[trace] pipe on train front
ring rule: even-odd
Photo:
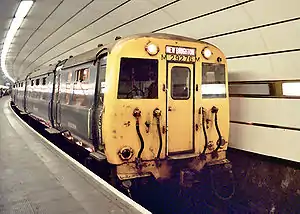
[[[227,145],[221,146],[216,150],[217,156],[212,156],[214,149],[212,144],[220,138],[215,130],[216,125],[220,130],[223,139],[228,141],[229,129],[229,109],[227,75],[227,65],[225,56],[219,49],[211,44],[180,36],[165,34],[142,34],[120,39],[108,46],[102,46],[108,49],[106,65],[105,82],[104,109],[102,117],[102,134],[104,150],[109,163],[115,165],[117,177],[121,180],[127,180],[152,176],[157,179],[169,179],[177,176],[182,171],[200,171],[206,165],[217,164],[226,161],[226,153]],[[212,123],[213,112],[209,111],[198,114],[198,108],[211,109],[212,106],[218,106],[218,123]]]

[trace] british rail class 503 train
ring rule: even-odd
[[[110,45],[100,45],[94,49],[79,55],[66,59],[48,67],[35,71],[20,79],[14,84],[12,94],[12,102],[20,110],[47,126],[48,132],[61,134],[67,138],[90,151],[91,157],[101,157],[115,168],[117,177],[121,181],[150,176],[165,179],[169,178],[176,174],[180,174],[183,183],[186,171],[199,171],[206,165],[222,164],[227,163],[226,154],[229,131],[229,111],[227,65],[225,56],[218,48],[208,43],[185,37],[167,34],[141,34],[123,38],[118,38]]]

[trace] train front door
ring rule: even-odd
[[[167,73],[168,79],[167,115],[168,131],[168,137],[167,141],[168,143],[167,150],[169,156],[179,154],[189,153],[194,152],[193,131],[193,127],[194,95],[194,64],[176,63],[168,63],[168,71]]]

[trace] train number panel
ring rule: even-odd
[[[200,57],[197,57],[196,54],[196,49],[194,48],[182,47],[170,46],[166,46],[166,53],[164,56],[162,53],[161,58],[161,59],[165,59],[168,61],[178,62],[195,63],[195,62],[200,60]]]

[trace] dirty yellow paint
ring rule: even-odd
[[[205,143],[202,127],[202,114],[199,114],[199,108],[204,107],[206,114],[206,119],[209,119],[207,133],[208,139],[211,143],[211,149],[206,150],[207,154],[217,147],[218,136],[214,122],[214,116],[211,112],[212,107],[215,106],[219,109],[218,116],[218,123],[223,139],[228,143],[229,133],[229,109],[227,63],[224,54],[216,47],[210,44],[198,41],[180,40],[174,40],[166,38],[148,37],[137,37],[133,39],[120,40],[108,54],[106,75],[107,91],[105,94],[104,105],[105,110],[103,116],[103,137],[105,145],[105,152],[108,162],[112,164],[118,165],[119,178],[147,176],[154,173],[163,174],[156,165],[142,168],[143,174],[139,173],[135,165],[137,154],[140,149],[141,143],[136,130],[136,120],[132,113],[136,107],[141,111],[141,116],[139,119],[140,127],[140,131],[145,143],[143,152],[141,156],[142,162],[150,161],[152,164],[156,156],[159,146],[159,139],[156,118],[153,117],[153,111],[156,107],[161,110],[160,125],[161,131],[166,128],[168,131],[162,134],[162,151],[160,157],[161,160],[166,160],[167,157],[171,158],[188,159],[197,159],[203,150]],[[120,57],[142,58],[149,59],[157,59],[159,68],[158,85],[158,99],[117,99],[120,64]],[[226,98],[203,99],[201,94],[202,72],[202,62],[220,63],[216,61],[219,56],[222,60],[221,64],[225,64],[226,82]],[[191,83],[190,98],[186,100],[173,100],[170,94],[170,76],[170,72],[173,66],[183,66],[189,68],[192,74]],[[176,63],[168,62],[165,51],[165,45],[196,48],[196,59],[194,63]],[[129,161],[125,162],[119,157],[118,153],[123,147],[128,147],[132,148],[134,154]],[[145,50],[145,46],[150,42],[158,45],[160,51],[156,56],[150,56]],[[200,53],[206,46],[214,53],[209,60],[205,59]],[[224,152],[227,148],[227,143],[218,151],[223,153],[218,159],[227,157]],[[186,154],[174,155],[170,155],[174,152],[180,153],[186,151]],[[145,122],[151,123],[148,131]],[[213,158],[207,158],[206,163],[213,160]],[[195,90],[195,84],[198,84],[198,91]],[[166,86],[169,90],[163,90]],[[168,111],[169,105],[172,110]],[[126,172],[126,176],[121,175]],[[194,166],[194,168],[203,168],[199,167]],[[166,119],[168,115],[168,122]]]

